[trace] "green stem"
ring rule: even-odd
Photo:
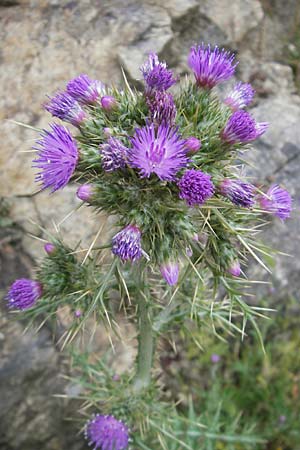
[[[133,384],[133,389],[137,392],[148,387],[151,381],[151,370],[153,361],[154,345],[154,336],[152,328],[152,310],[148,300],[143,296],[140,300],[138,305],[139,327],[138,347],[137,362],[137,370]]]

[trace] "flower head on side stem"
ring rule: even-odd
[[[42,294],[42,286],[39,282],[29,279],[22,278],[15,281],[11,286],[8,293],[7,298],[9,308],[14,309],[20,310],[24,310],[32,307],[41,296]]]
[[[117,420],[114,416],[110,415],[103,415],[97,414],[87,423],[85,433],[86,438],[91,446],[93,446],[94,450],[98,449],[101,450],[125,450],[128,448],[129,438],[129,431],[126,425],[121,421]]]
[[[65,92],[58,92],[54,97],[50,98],[50,101],[45,105],[45,109],[52,114],[52,116],[56,117],[62,120],[70,123],[75,126],[79,126],[86,118],[86,114],[79,104],[72,96]]]
[[[209,45],[205,46],[203,43],[200,45],[196,45],[191,48],[188,60],[189,65],[193,71],[195,76],[197,85],[210,89],[220,83],[227,80],[233,76],[237,63],[234,63],[234,55],[223,49],[220,50],[216,45],[213,50]]]
[[[51,193],[63,187],[68,183],[74,172],[78,161],[78,151],[76,143],[68,130],[63,126],[56,124],[51,124],[51,131],[43,130],[40,141],[37,141],[38,147],[33,148],[38,151],[38,158],[33,161],[33,167],[39,168],[41,170],[36,177],[36,181],[40,181],[43,189],[51,188]]]
[[[113,254],[121,258],[122,261],[135,261],[141,258],[142,254],[141,239],[141,231],[137,226],[133,225],[128,225],[122,230],[113,237],[112,242],[112,250]]]
[[[265,195],[260,197],[259,200],[262,209],[272,213],[276,216],[283,220],[289,218],[292,208],[292,200],[290,195],[288,191],[284,189],[277,185],[274,185],[269,189]]]

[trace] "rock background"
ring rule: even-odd
[[[83,237],[85,243],[90,243],[101,224],[101,217],[95,218],[88,208],[83,208],[64,220],[66,213],[73,211],[77,205],[73,185],[50,197],[47,192],[36,196],[31,195],[36,189],[29,151],[36,134],[31,130],[20,127],[5,119],[11,119],[39,127],[47,126],[50,117],[41,107],[46,95],[64,86],[65,81],[82,72],[108,83],[121,83],[121,65],[126,70],[129,78],[138,84],[138,68],[148,51],[155,50],[181,75],[187,73],[186,59],[191,43],[202,41],[223,45],[235,51],[240,62],[236,78],[253,83],[257,93],[257,100],[253,112],[258,119],[272,123],[270,129],[256,145],[257,150],[250,156],[256,165],[255,175],[259,182],[276,180],[288,188],[294,197],[295,215],[284,225],[276,220],[266,232],[268,241],[286,253],[293,254],[294,258],[280,258],[272,274],[277,296],[293,295],[297,297],[300,287],[300,243],[298,219],[300,194],[299,180],[300,166],[300,100],[299,94],[300,66],[300,6],[297,0],[103,0],[0,0],[0,37],[1,41],[0,62],[0,84],[3,89],[0,101],[0,157],[1,195],[9,198],[14,226],[7,222],[0,235],[1,265],[1,288],[5,289],[14,278],[29,274],[35,260],[41,255],[41,242],[30,238],[28,234],[43,235],[37,224],[53,231],[57,226],[70,243]],[[23,335],[23,324],[9,321],[2,310],[0,338],[0,450],[76,449],[85,448],[74,424],[62,421],[72,410],[72,404],[50,396],[56,393],[62,394],[69,387],[57,374],[68,371],[68,366],[53,343],[50,331],[46,329],[38,335],[29,334]]]

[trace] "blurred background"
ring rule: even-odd
[[[271,277],[263,274],[253,265],[252,276],[270,281],[270,286],[256,289],[256,295],[264,306],[277,308],[278,312],[261,325],[267,352],[265,357],[258,343],[250,334],[243,344],[237,336],[224,343],[204,333],[198,336],[204,350],[200,351],[193,342],[177,342],[177,352],[165,342],[161,359],[168,395],[182,402],[182,408],[191,413],[191,397],[200,420],[207,425],[212,437],[208,439],[198,438],[188,444],[196,450],[228,450],[235,449],[300,450],[300,337],[299,333],[300,247],[299,209],[300,199],[300,0],[19,0],[0,0],[0,83],[1,87],[0,110],[0,176],[0,279],[3,292],[15,278],[29,275],[42,253],[42,243],[29,235],[42,236],[41,226],[49,230],[59,228],[67,243],[91,242],[105,218],[93,215],[87,207],[68,216],[76,207],[75,186],[68,186],[62,191],[50,196],[48,192],[32,196],[36,189],[29,151],[37,134],[29,128],[19,127],[6,118],[38,127],[46,127],[51,117],[41,108],[48,95],[65,86],[66,81],[81,73],[85,73],[106,83],[122,85],[122,66],[129,80],[139,87],[140,74],[138,69],[149,51],[155,51],[180,75],[188,74],[187,57],[191,44],[202,41],[223,46],[237,53],[238,65],[236,79],[252,83],[257,93],[252,112],[258,120],[271,122],[270,129],[256,144],[250,159],[256,166],[252,173],[258,182],[278,182],[290,191],[294,199],[293,217],[284,224],[276,219],[263,234],[267,243],[294,257],[282,256],[273,264]],[[76,423],[64,421],[74,412],[72,402],[52,396],[69,392],[72,386],[58,374],[69,373],[69,360],[61,355],[52,331],[45,327],[37,334],[23,332],[26,324],[9,320],[2,301],[0,324],[0,450],[76,450],[87,448],[81,436],[76,434]],[[240,434],[253,432],[265,441],[251,445],[251,440],[230,441],[214,438],[214,432]],[[124,342],[121,350],[119,363],[123,369],[133,362],[132,344]],[[100,339],[96,345],[105,346],[105,339]],[[101,234],[108,233],[109,222]]]

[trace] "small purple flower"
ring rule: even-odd
[[[87,74],[82,74],[69,81],[66,88],[68,93],[76,100],[81,103],[86,104],[92,104],[96,102],[99,97],[105,93],[105,88],[104,84],[100,81],[90,79]]]
[[[179,275],[179,266],[178,262],[171,261],[167,261],[160,266],[160,271],[162,276],[165,280],[170,286],[177,284]]]
[[[50,256],[51,255],[55,252],[56,248],[52,243],[47,243],[44,245],[44,249],[46,253]]]
[[[106,95],[101,98],[101,105],[104,110],[108,112],[109,112],[116,108],[117,104],[117,103],[116,99],[112,96]]]
[[[280,415],[278,420],[279,424],[283,425],[286,421],[286,416],[284,415]]]
[[[130,165],[135,168],[140,169],[140,173],[141,177],[150,177],[151,173],[155,173],[161,180],[166,180],[171,181],[175,179],[176,174],[179,170],[187,165],[188,159],[186,155],[185,142],[180,136],[175,129],[165,125],[155,127],[153,123],[142,128],[135,130],[135,135],[131,139],[132,147],[128,151]]]
[[[238,259],[235,259],[232,263],[227,269],[228,273],[236,277],[240,276],[241,273],[241,269],[240,264]]]
[[[221,194],[231,200],[235,205],[244,207],[249,209],[254,203],[254,195],[255,187],[249,183],[245,183],[239,180],[231,179],[224,179],[220,184],[220,190]]]
[[[74,314],[76,318],[80,318],[82,315],[82,311],[79,309],[77,309],[74,313]]]
[[[245,143],[251,142],[261,136],[265,132],[268,127],[268,123],[256,123],[253,117],[247,112],[243,110],[240,110],[233,113],[229,119],[225,127],[221,133],[221,138],[226,142],[230,144]]]
[[[164,91],[155,91],[153,95],[147,97],[146,101],[149,108],[151,121],[157,124],[174,125],[177,112],[176,108],[172,94],[168,93]]]
[[[8,307],[13,309],[24,310],[32,307],[41,296],[42,294],[42,286],[39,282],[29,279],[22,278],[15,281],[11,286],[8,293],[7,297],[8,303]]]
[[[69,181],[75,170],[78,159],[78,151],[76,143],[66,127],[56,124],[51,124],[51,131],[44,130],[41,135],[41,139],[37,143],[39,147],[34,147],[38,152],[38,158],[33,161],[33,167],[42,169],[36,177],[36,181],[40,181],[43,189],[50,188],[52,192],[64,187]]]
[[[201,141],[198,139],[192,136],[185,140],[185,146],[188,152],[191,153],[195,153],[199,151],[202,145]]]
[[[52,116],[56,117],[62,120],[70,123],[75,126],[79,126],[86,118],[86,114],[79,104],[72,96],[65,92],[60,92],[50,99],[49,103],[45,105],[45,109],[52,114]]]
[[[180,191],[179,196],[182,200],[183,198],[189,206],[200,205],[204,204],[207,199],[211,197],[214,193],[214,186],[211,180],[211,175],[204,173],[199,170],[192,169],[186,171],[181,178],[178,183],[179,189]]]
[[[126,167],[126,161],[128,150],[122,143],[121,141],[114,137],[110,137],[106,143],[100,145],[99,149],[101,157],[102,164],[102,168],[107,172],[112,172],[118,169],[122,169]]]
[[[197,85],[204,87],[209,89],[233,76],[237,63],[234,63],[234,55],[224,49],[220,50],[216,45],[213,51],[209,45],[205,46],[203,43],[197,46],[196,45],[191,48],[188,60],[189,65],[193,71],[195,76]]]
[[[141,231],[137,226],[133,225],[128,225],[114,236],[112,240],[112,253],[117,256],[120,257],[123,262],[128,260],[135,261],[142,257],[141,238]]]
[[[85,202],[89,202],[93,194],[93,186],[90,184],[86,183],[86,184],[81,185],[77,190],[76,194],[79,199]]]
[[[211,357],[211,361],[214,365],[215,364],[219,363],[221,358],[220,357],[218,354],[212,354]]]
[[[128,448],[129,438],[129,432],[128,428],[122,421],[118,421],[114,416],[104,415],[97,414],[87,423],[85,431],[85,436],[88,441],[88,444],[93,447],[94,450],[125,450]]]
[[[289,218],[292,208],[292,199],[288,191],[284,189],[277,185],[275,185],[270,187],[270,188],[265,195],[260,197],[259,200],[262,209],[272,213],[276,216],[283,220]]]
[[[226,104],[234,110],[234,111],[245,108],[247,106],[252,102],[255,92],[251,85],[251,84],[239,82],[235,85],[233,89],[228,95],[225,99],[224,102]]]
[[[143,75],[145,82],[147,86],[147,93],[150,93],[152,90],[165,91],[177,82],[177,80],[173,75],[172,71],[168,70],[165,62],[160,62],[156,53],[150,53],[147,61],[142,65],[140,69]]]

